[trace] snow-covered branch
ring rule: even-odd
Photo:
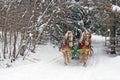
[[[48,5],[48,6],[42,14],[42,15],[39,16],[37,21],[38,23],[36,24],[40,24],[40,23],[42,19],[42,18],[48,10],[48,9],[50,6],[52,2],[51,1]]]
[[[113,12],[117,12],[120,13],[120,7],[116,5],[112,5],[112,10]]]

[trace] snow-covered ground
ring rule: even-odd
[[[17,58],[19,59],[15,61],[17,62],[13,62],[12,66],[8,68],[1,68],[0,71],[0,79],[3,80],[120,80],[120,56],[114,57],[112,57],[108,56],[104,50],[105,49],[104,44],[104,37],[95,35],[93,35],[92,38],[94,53],[92,57],[89,57],[87,65],[87,67],[81,66],[83,65],[79,63],[79,60],[73,60],[72,63],[68,64],[69,65],[64,65],[63,61],[63,57],[61,51],[60,53],[57,47],[54,48],[52,44],[38,46],[35,54],[31,53],[29,53],[23,62],[22,58]]]

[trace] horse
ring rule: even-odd
[[[73,45],[73,41],[74,33],[73,31],[67,31],[60,46],[60,50],[63,54],[64,60],[64,64],[68,65],[66,64],[69,63],[70,63],[72,59],[72,53],[69,51],[72,50]]]
[[[90,32],[86,29],[85,28],[84,32],[82,32],[81,36],[78,42],[78,49],[84,50],[83,51],[79,53],[80,64],[81,63],[83,62],[83,65],[86,65],[87,60],[90,52],[91,44],[91,36]]]

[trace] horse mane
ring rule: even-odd
[[[79,42],[81,43],[83,40],[83,36],[85,33],[86,32],[82,32]]]
[[[67,31],[65,34],[65,35],[62,42],[64,44],[66,44],[66,40],[67,40],[69,33],[73,32],[71,31]]]
[[[83,37],[85,33],[91,33],[86,29],[85,28],[83,33],[82,31],[81,37],[79,41],[81,43],[83,41]]]
[[[67,31],[65,35],[65,39],[69,38],[68,37],[68,33],[72,32],[71,31]]]

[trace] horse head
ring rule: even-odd
[[[91,34],[90,33],[86,28],[82,34],[80,41],[83,45],[88,46],[91,44]]]
[[[65,44],[69,45],[71,48],[73,45],[73,41],[74,33],[71,31],[67,31],[65,35]]]

